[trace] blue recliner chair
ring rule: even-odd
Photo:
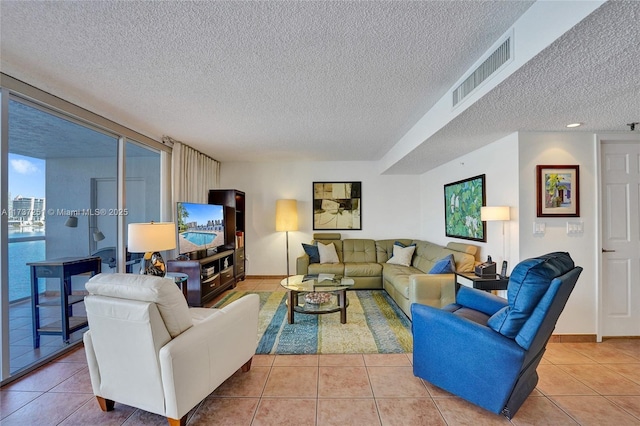
[[[536,369],[542,358],[547,343],[582,270],[575,265],[568,253],[555,252],[523,261],[514,268],[508,284],[508,300],[471,288],[461,287],[456,296],[456,303],[440,309],[418,304],[412,304],[414,351],[414,374],[419,377],[470,402],[497,414],[501,414],[511,419],[538,383]]]

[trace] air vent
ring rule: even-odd
[[[453,105],[454,107],[477,88],[502,66],[511,59],[511,37],[508,37],[500,46],[457,87],[452,91]]]

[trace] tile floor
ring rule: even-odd
[[[188,425],[368,425],[542,425],[640,425],[640,339],[613,339],[598,343],[550,343],[538,371],[540,380],[536,389],[511,421],[478,408],[412,375],[411,354],[301,355],[256,355],[249,373],[237,372],[188,414]],[[19,380],[0,389],[0,425],[167,425],[165,418],[120,404],[110,413],[101,412],[92,394],[84,351],[80,348],[59,358]],[[248,280],[238,286],[243,289],[265,290],[276,287],[273,281]]]

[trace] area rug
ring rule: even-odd
[[[410,321],[387,294],[384,290],[359,290],[346,292],[349,302],[347,310],[347,324],[340,324],[340,312],[318,315],[295,313],[294,324],[289,324],[287,319],[286,292],[255,292],[237,291],[231,292],[213,307],[217,308],[222,307],[247,294],[255,293],[260,296],[259,324],[258,328],[259,340],[256,354],[330,354],[369,353],[412,353],[412,338]]]

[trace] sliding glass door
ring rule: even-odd
[[[2,94],[2,125],[2,225],[0,229],[0,270],[2,277],[1,320],[2,351],[0,358],[2,366],[1,381],[20,374],[80,342],[87,327],[83,323],[67,337],[62,333],[61,324],[66,314],[73,319],[85,317],[83,298],[89,274],[73,276],[69,288],[42,269],[44,277],[31,282],[31,265],[36,262],[54,262],[99,257],[102,273],[124,272],[138,273],[142,254],[126,252],[126,227],[129,222],[161,221],[161,150],[141,143],[118,132],[122,128],[114,124],[115,131],[68,114],[64,111],[14,95],[4,88]],[[62,291],[73,297],[74,303],[66,311],[61,308]]]

